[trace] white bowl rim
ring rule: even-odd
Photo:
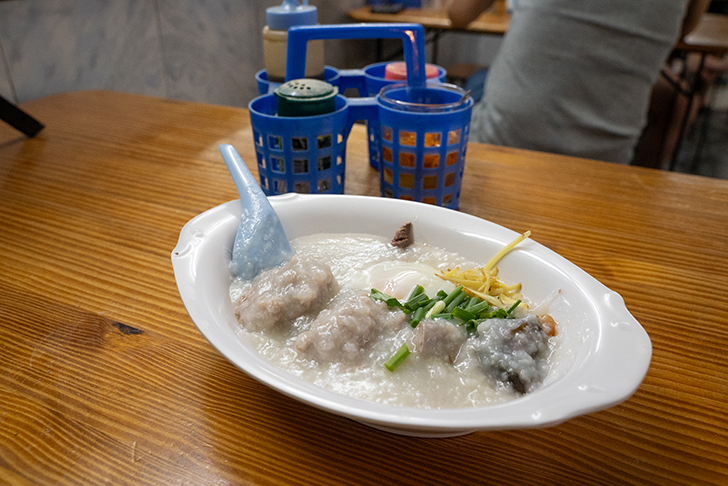
[[[172,255],[173,269],[181,297],[192,320],[206,339],[225,357],[253,378],[289,396],[308,404],[379,428],[412,435],[449,435],[479,430],[516,429],[551,426],[577,416],[605,409],[625,401],[637,390],[648,370],[652,352],[649,336],[627,309],[621,296],[609,289],[575,265],[551,250],[532,240],[522,243],[524,250],[564,272],[583,290],[599,315],[598,332],[587,345],[586,366],[574,366],[569,371],[569,378],[555,381],[543,389],[510,402],[477,408],[427,409],[391,406],[345,396],[316,386],[292,375],[260,357],[254,349],[243,352],[213,328],[221,318],[201,297],[195,281],[201,263],[200,254],[206,243],[217,237],[232,243],[241,212],[240,200],[233,200],[199,214],[184,226]],[[518,234],[495,223],[458,211],[403,200],[351,195],[304,195],[292,193],[269,198],[290,236],[290,220],[296,216],[356,210],[357,217],[367,213],[383,215],[398,211],[434,219],[446,229],[463,232],[462,228],[475,228],[475,234],[485,228],[496,233],[495,239],[505,244]],[[231,250],[225,250],[228,262]]]

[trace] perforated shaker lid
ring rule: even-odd
[[[279,116],[311,116],[329,113],[335,110],[335,99],[338,92],[338,88],[330,84],[320,80],[314,79],[298,79],[289,81],[276,88],[274,92],[277,99],[277,111]]]
[[[287,31],[290,27],[298,25],[315,25],[317,22],[317,7],[308,5],[308,0],[304,0],[302,5],[298,0],[284,0],[280,6],[270,7],[266,9],[266,13],[267,25],[269,29]]]

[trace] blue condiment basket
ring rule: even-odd
[[[380,172],[381,192],[383,196],[420,201],[453,208],[458,206],[473,101],[459,88],[425,81],[424,30],[420,24],[344,24],[337,25],[296,26],[289,30],[288,41],[286,81],[304,78],[307,41],[322,39],[371,39],[398,38],[403,40],[407,77],[405,85],[395,85],[383,77],[383,63],[373,68],[382,70],[382,78],[355,70],[330,74],[341,90],[351,88],[373,95],[376,90],[382,91],[374,96],[351,98],[337,94],[335,111],[329,114],[306,117],[281,117],[276,114],[276,103],[274,94],[265,94],[253,100],[249,105],[262,188],[268,196],[287,192],[322,193],[344,193],[346,142],[353,123],[358,120],[366,120],[370,126],[369,139]],[[388,97],[383,98],[381,93],[390,88]],[[412,111],[413,103],[424,108]],[[461,103],[451,103],[455,96]],[[443,104],[450,107],[441,110]]]

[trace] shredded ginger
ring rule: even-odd
[[[522,300],[521,283],[507,285],[497,278],[498,272],[497,263],[522,241],[529,237],[531,232],[527,231],[504,247],[486,263],[483,267],[465,270],[461,271],[459,267],[442,272],[438,276],[444,280],[449,281],[456,285],[462,285],[465,292],[472,297],[474,296],[486,301],[493,306],[504,308],[512,305],[519,300]],[[523,301],[519,306],[527,307]]]

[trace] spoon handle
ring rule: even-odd
[[[289,260],[292,256],[293,252],[282,225],[275,211],[255,179],[236,150],[230,144],[218,146],[239,193],[241,202],[241,216],[237,234],[233,245],[230,269],[234,275],[245,280],[251,280],[262,271],[279,265]]]
[[[228,144],[221,144],[219,149],[240,196],[243,207],[249,207],[253,201],[258,201],[262,198],[267,198],[241,157],[232,145]]]

